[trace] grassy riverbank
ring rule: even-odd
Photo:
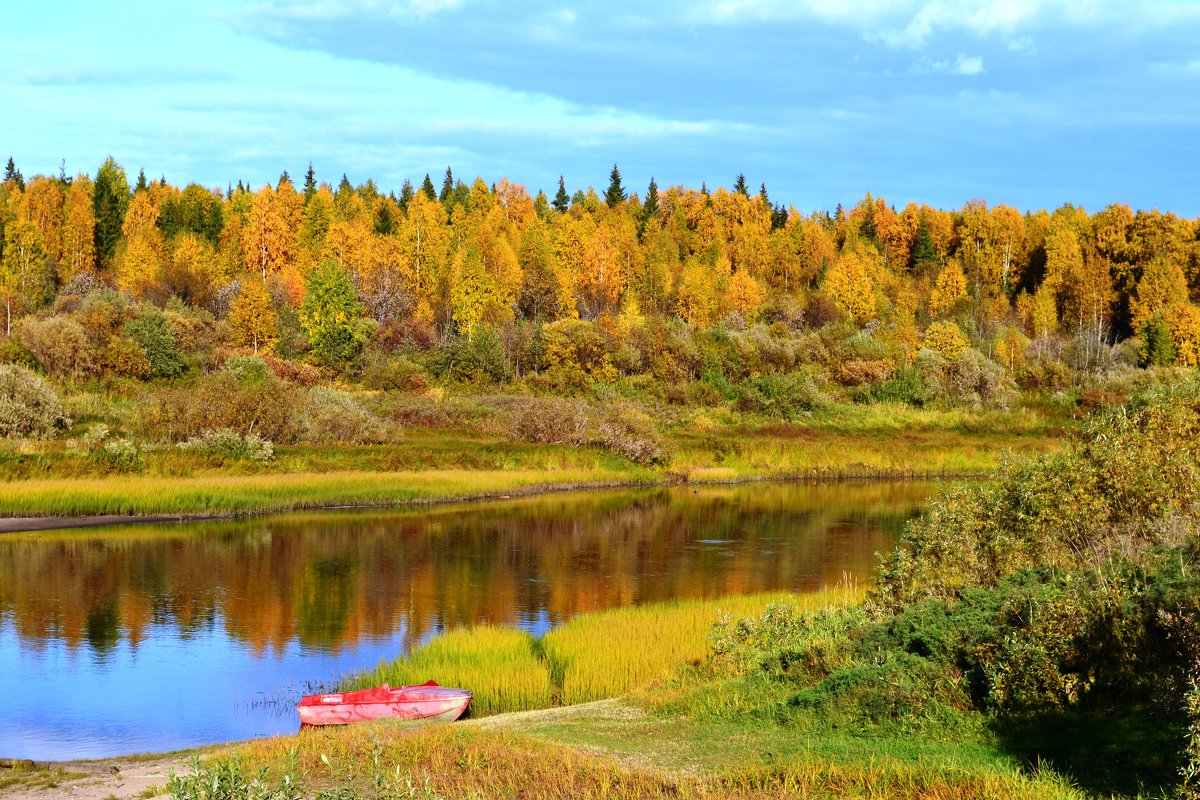
[[[253,742],[229,749],[193,777],[172,782],[178,800],[199,800],[210,785],[240,788],[255,774],[262,787],[304,785],[319,797],[520,798],[980,798],[1196,798],[1200,788],[1200,560],[1200,384],[1142,396],[1129,406],[1089,421],[1061,454],[1005,464],[990,481],[957,487],[934,500],[883,562],[870,597],[841,589],[797,597],[746,597],[632,608],[577,618],[540,638],[489,628],[452,633],[360,680],[418,681],[432,671],[477,688],[483,714],[547,705],[546,709],[406,732],[384,723]],[[606,696],[622,699],[562,708],[554,705]]]
[[[769,607],[788,607],[801,614],[844,608],[862,599],[862,591],[839,588],[801,596],[762,595],[644,606],[581,616],[537,640],[515,630],[484,627],[447,633],[410,655],[356,681],[355,685],[380,681],[411,682],[435,674],[446,684],[468,684],[477,692],[473,712],[491,716],[452,725],[418,729],[386,723],[250,742],[220,751],[201,769],[206,778],[234,788],[258,774],[265,785],[330,786],[337,797],[496,798],[786,798],[799,797],[992,798],[1019,797],[1072,800],[1087,796],[1051,770],[1028,770],[979,719],[949,720],[953,725],[938,736],[933,729],[948,720],[929,720],[917,729],[823,727],[815,714],[783,721],[779,693],[763,683],[721,684],[703,668],[710,657],[710,634],[722,611],[752,620]],[[200,798],[195,780],[176,783],[176,798]],[[560,707],[555,704],[608,696],[627,698]]]
[[[1047,452],[1060,447],[1064,420],[1051,420],[1028,411],[975,413],[874,407],[847,409],[806,424],[753,425],[740,418],[691,417],[670,428],[665,439],[667,462],[644,466],[601,447],[519,442],[472,429],[414,429],[398,442],[382,445],[280,446],[269,463],[213,458],[173,448],[141,448],[126,467],[61,440],[11,443],[0,447],[0,475],[6,479],[0,497],[0,516],[211,515],[280,511],[329,506],[402,504],[488,497],[562,489],[688,481],[729,481],[773,478],[901,477],[976,474],[993,469],[1007,453]]]

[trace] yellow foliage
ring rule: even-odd
[[[1179,265],[1164,258],[1155,258],[1147,264],[1137,285],[1135,295],[1130,302],[1130,310],[1134,330],[1139,330],[1147,319],[1167,309],[1187,301],[1188,289],[1185,276]]]
[[[958,325],[949,321],[936,321],[929,326],[925,333],[923,341],[923,348],[933,350],[949,359],[955,358],[970,347],[969,341]]]
[[[875,317],[877,312],[873,281],[868,257],[860,246],[856,245],[851,249],[841,254],[829,269],[821,286],[822,290],[841,308],[860,322],[866,322]]]
[[[726,285],[725,298],[726,307],[730,310],[746,315],[750,313],[762,303],[763,293],[761,285],[744,269],[739,269],[729,279]]]
[[[967,295],[967,281],[961,266],[957,261],[952,261],[939,273],[930,301],[930,315],[938,318],[953,309],[955,305]]]
[[[1172,339],[1176,352],[1176,363],[1182,366],[1191,367],[1200,366],[1200,310],[1193,303],[1183,302],[1171,306],[1166,313],[1166,321],[1171,332]]]
[[[718,308],[716,286],[716,273],[712,268],[693,258],[683,269],[678,289],[678,312],[683,319],[695,326],[701,328],[708,327],[715,319]]]
[[[117,265],[117,283],[120,288],[138,298],[143,298],[156,291],[160,286],[159,275],[163,262],[163,246],[161,236],[155,227],[148,230],[140,230],[126,240],[123,252],[118,254]]]
[[[252,348],[254,353],[270,353],[278,337],[277,326],[277,317],[265,286],[261,280],[250,279],[244,281],[237,299],[232,303],[227,321],[233,331],[234,343],[239,346]]]
[[[995,358],[1000,363],[1008,367],[1011,371],[1023,365],[1025,360],[1025,348],[1028,342],[1026,338],[1014,327],[1009,327],[998,335],[994,343]]]
[[[1032,298],[1029,305],[1032,330],[1035,338],[1042,338],[1050,335],[1057,330],[1058,320],[1053,294],[1048,289],[1042,288]]]

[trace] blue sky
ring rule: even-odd
[[[1095,210],[1113,202],[1200,216],[1200,2],[881,0],[678,0],[523,4],[498,0],[262,0],[258,2],[160,0],[20,4],[6,10],[6,55],[0,87],[0,159],[11,154],[23,172],[89,171],[110,152],[134,175],[140,166],[175,183],[273,182],[284,168],[298,178],[311,160],[321,180],[374,178],[385,191],[452,167],[460,178],[508,179],[552,194],[561,172],[571,190],[591,184],[602,190],[613,162],[619,163],[627,188],[641,192],[652,174],[660,185],[730,185],[738,173],[803,211],[853,203],[868,191],[901,206],[910,200],[955,208],[973,196],[1026,209],[1073,203]]]

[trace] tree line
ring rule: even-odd
[[[1136,336],[1143,364],[1200,365],[1200,221],[1113,204],[1093,214],[1072,205],[1025,212],[975,199],[952,211],[911,203],[900,210],[869,194],[851,207],[807,213],[773,204],[764,185],[754,193],[740,174],[729,189],[648,186],[643,194],[629,194],[615,165],[603,194],[590,187],[570,192],[562,178],[552,198],[508,181],[459,181],[448,167],[439,191],[430,177],[387,194],[370,181],[354,187],[344,175],[335,187],[317,180],[311,165],[298,188],[285,171],[274,186],[181,187],[139,174],[131,187],[126,171],[111,157],[93,174],[24,177],[10,158],[0,190],[0,331],[10,337],[21,317],[52,313],[57,298],[107,286],[140,303],[200,308],[226,324],[231,345],[259,353],[311,357],[325,366],[349,365],[375,330],[396,325],[427,338],[456,338],[576,320],[615,330],[645,319],[669,320],[697,330],[759,322],[816,328],[836,320],[869,332],[898,364],[913,360],[922,348],[977,347],[1005,366],[1071,342],[1081,367],[1099,365],[1112,346]]]

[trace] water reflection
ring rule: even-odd
[[[94,755],[182,746],[286,730],[291,719],[273,719],[259,699],[372,664],[446,627],[481,622],[519,625],[537,632],[578,613],[613,606],[682,597],[717,596],[773,589],[805,590],[836,582],[846,573],[863,578],[932,488],[927,484],[752,485],[703,490],[677,489],[549,497],[432,510],[307,514],[246,520],[0,537],[0,686],[21,686],[31,696],[72,696],[77,705],[68,711],[42,700],[0,722],[0,756],[45,757]],[[198,718],[181,703],[175,732],[158,718],[150,725],[131,711],[125,727],[97,723],[97,698],[168,685],[181,677],[197,692],[229,694]],[[135,732],[139,727],[155,731],[153,740]]]

